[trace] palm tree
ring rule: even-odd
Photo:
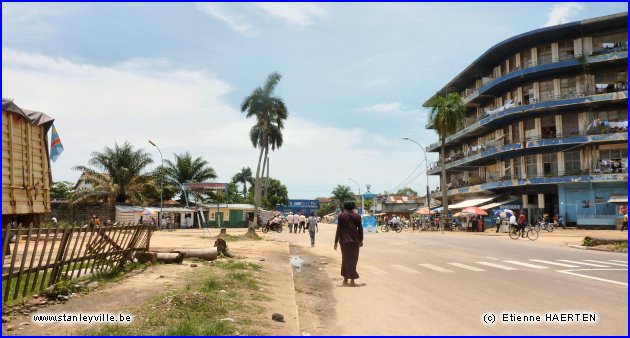
[[[446,186],[445,153],[445,141],[447,137],[455,133],[463,128],[466,117],[465,107],[463,102],[458,93],[451,93],[444,96],[436,95],[427,101],[424,106],[430,108],[429,120],[438,133],[441,144],[441,154],[440,158],[441,170],[441,183],[443,215],[448,215],[448,192]]]
[[[269,134],[269,142],[267,146],[267,150],[265,152],[265,161],[263,165],[263,174],[266,167],[266,179],[263,186],[264,193],[264,197],[267,197],[268,189],[268,183],[270,182],[269,169],[269,162],[268,149],[270,145],[272,151],[274,151],[282,146],[283,141],[283,137],[281,133],[274,130]]]
[[[84,191],[77,194],[73,200],[80,201],[95,197],[106,198],[110,202],[114,201],[118,203],[133,202],[139,202],[143,201],[142,191],[144,186],[151,179],[150,175],[145,174],[144,170],[146,166],[153,162],[151,156],[142,149],[134,150],[133,146],[126,140],[121,147],[116,142],[114,148],[105,147],[104,152],[93,152],[88,164],[98,169],[91,168],[87,166],[76,166],[72,169],[81,171],[85,173],[86,181],[94,187],[93,191]]]
[[[354,200],[354,195],[351,190],[352,189],[348,186],[338,185],[337,186],[332,192],[332,199],[335,204],[341,209],[343,210],[343,206],[344,202],[351,200]]]
[[[175,185],[175,190],[181,189],[184,198],[187,202],[187,194],[184,188],[184,184],[189,183],[200,183],[217,178],[215,170],[209,166],[208,162],[199,157],[193,159],[190,153],[188,152],[180,155],[174,153],[175,161],[165,160],[165,164],[164,173],[166,182]],[[200,198],[196,195],[196,199]]]
[[[261,166],[264,157],[266,160],[270,144],[275,149],[282,145],[282,130],[284,127],[284,121],[288,116],[288,112],[282,98],[273,95],[276,86],[281,78],[280,73],[274,72],[269,75],[265,84],[263,87],[258,87],[249,95],[244,99],[241,105],[241,111],[246,113],[246,118],[256,117],[256,124],[250,129],[250,139],[254,147],[260,148],[260,151],[255,179],[254,192],[254,220],[258,215],[258,209],[261,203]],[[253,224],[249,229],[250,234],[254,232]],[[276,140],[273,144],[271,140]]]
[[[253,180],[251,169],[248,167],[243,167],[240,172],[234,175],[232,179],[232,182],[241,183],[243,184],[243,197],[246,197],[247,193],[247,183],[250,183],[250,185],[253,185],[254,179]]]

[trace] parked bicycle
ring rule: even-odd
[[[542,220],[540,221],[538,221],[536,225],[532,228],[538,232],[541,230],[545,230],[548,232],[552,232],[554,231],[554,227],[553,223],[550,223],[546,221]]]
[[[525,236],[529,239],[533,241],[537,239],[538,237],[538,231],[535,230],[532,226],[528,224],[522,230],[520,227],[513,225],[510,226],[509,236],[513,239],[517,239],[520,237],[525,237]]]

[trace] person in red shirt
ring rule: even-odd
[[[525,227],[527,223],[525,213],[522,211],[521,211],[518,217],[518,221],[517,222],[521,230],[522,237],[525,237]]]
[[[344,211],[338,215],[338,222],[335,237],[334,248],[335,252],[339,243],[341,245],[342,261],[341,270],[341,274],[343,278],[343,286],[357,286],[353,280],[360,278],[356,270],[359,254],[359,248],[363,246],[363,228],[361,222],[361,217],[353,211],[356,207],[354,201],[344,202]],[[347,282],[350,278],[350,283]]]

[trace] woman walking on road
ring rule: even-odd
[[[315,243],[315,234],[318,230],[318,225],[317,218],[314,213],[309,217],[308,222],[308,229],[310,237],[311,243],[311,247],[314,247]]]
[[[356,286],[354,280],[359,278],[356,268],[359,256],[359,248],[363,246],[363,230],[361,222],[361,217],[353,211],[356,207],[354,202],[344,202],[344,211],[338,217],[338,223],[335,237],[334,250],[337,251],[337,245],[340,244],[342,256],[341,274],[343,277],[343,285]],[[350,283],[348,285],[348,279],[350,279]]]

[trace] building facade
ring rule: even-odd
[[[275,209],[286,215],[290,212],[294,214],[302,214],[308,216],[317,212],[320,208],[320,201],[316,199],[315,200],[299,199],[289,199],[289,205],[277,205]]]
[[[496,202],[509,196],[521,197],[516,203],[526,210],[531,221],[545,213],[563,215],[568,224],[586,227],[614,226],[627,201],[617,196],[627,196],[628,169],[627,58],[627,12],[530,31],[508,39],[492,47],[436,93],[440,95],[456,92],[460,94],[466,107],[465,127],[446,139],[446,170],[449,204],[475,199],[491,198]],[[440,152],[440,142],[428,146],[427,151]],[[440,167],[433,167],[429,173],[440,176]],[[441,191],[433,196],[441,200]]]

